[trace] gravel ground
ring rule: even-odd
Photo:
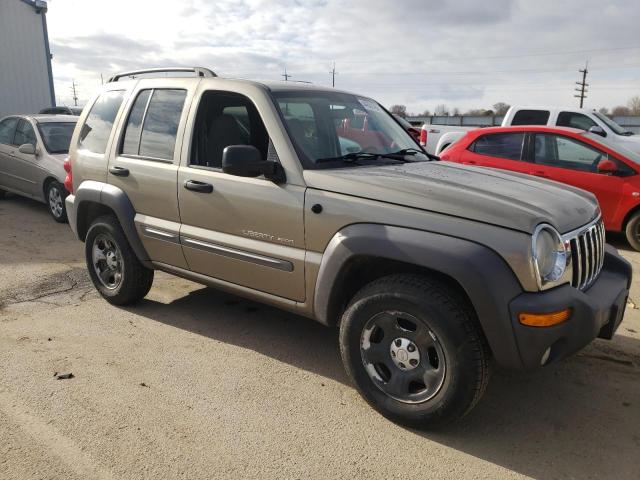
[[[0,204],[0,478],[4,479],[343,478],[559,478],[640,478],[640,309],[640,280],[635,279],[626,316],[613,342],[597,341],[574,357],[536,373],[521,375],[496,372],[481,403],[465,420],[447,431],[436,434],[413,431],[394,425],[369,408],[348,382],[340,362],[336,331],[307,320],[160,273],[147,299],[133,308],[114,308],[97,296],[85,272],[82,244],[74,239],[68,226],[54,223],[42,204],[8,195]],[[638,269],[640,256],[614,237],[613,242]],[[57,380],[55,373],[73,373],[73,379]]]

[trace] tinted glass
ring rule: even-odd
[[[150,101],[144,121],[139,150],[139,155],[155,158],[172,160],[174,156],[174,151],[178,126],[183,108],[186,95],[186,90],[155,90]]]
[[[46,123],[39,123],[38,125],[41,137],[48,152],[54,154],[68,153],[70,143],[76,124],[75,122],[50,122]]]
[[[0,143],[5,144],[13,144],[14,135],[18,121],[18,118],[12,117],[3,120],[0,124]]]
[[[549,134],[536,134],[534,148],[534,159],[535,163],[588,172],[596,172],[598,163],[602,160],[608,158],[607,154],[588,145],[577,140],[567,137]]]
[[[514,116],[511,125],[546,125],[549,119],[550,113],[549,111],[541,110],[519,110]]]
[[[275,150],[271,148],[267,131],[261,118],[252,102],[243,95],[226,92],[207,91],[203,94],[198,110],[192,148],[191,164],[215,168],[222,168],[222,155],[225,148],[231,145],[251,145],[257,148],[263,159],[277,161]]]
[[[524,133],[506,133],[504,134],[494,134],[482,136],[474,142],[471,150],[478,154],[495,157],[505,158],[513,160],[521,160],[522,149],[524,138]]]
[[[597,126],[597,124],[587,116],[583,114],[578,113],[566,112],[562,112],[558,115],[557,124],[558,126],[562,126],[585,130],[587,130],[593,126]]]
[[[143,90],[138,95],[131,110],[127,121],[124,139],[122,147],[121,154],[138,155],[139,151],[139,145],[141,129],[144,114],[151,91],[152,90]]]
[[[31,124],[25,120],[21,120],[18,125],[16,131],[15,135],[14,140],[15,145],[31,144],[35,147],[37,143],[35,133],[33,128]]]
[[[84,125],[82,127],[78,145],[81,149],[85,149],[93,153],[104,154],[106,149],[107,143],[112,130],[115,118],[124,98],[124,91],[110,91],[100,95],[92,107]]]

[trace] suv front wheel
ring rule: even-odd
[[[352,300],[343,315],[340,330],[341,353],[347,372],[364,398],[378,411],[392,420],[411,427],[424,428],[435,428],[460,418],[470,411],[484,393],[489,377],[489,350],[472,308],[456,290],[446,285],[421,276],[404,274],[384,277],[365,286]]]
[[[115,305],[127,305],[141,300],[149,291],[153,283],[154,271],[142,265],[131,248],[121,227],[116,218],[110,215],[106,215],[98,218],[90,227],[85,240],[85,253],[88,270],[93,283],[100,294],[109,302]]]

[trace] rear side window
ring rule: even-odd
[[[158,89],[156,90],[144,90],[140,92],[131,110],[127,123],[121,153],[125,154],[173,161],[177,132],[186,97],[186,91],[179,89]]]
[[[521,160],[523,144],[525,135],[522,131],[517,133],[509,133],[485,135],[477,139],[472,145],[470,149],[477,154],[514,160]]]
[[[18,125],[15,135],[14,142],[17,145],[30,144],[36,147],[36,139],[34,130],[31,124],[25,120],[21,120]]]
[[[108,140],[112,130],[115,118],[123,101],[124,95],[124,91],[109,91],[100,95],[92,107],[84,125],[82,127],[78,144],[79,148],[87,150],[93,153],[101,154],[105,153]]]
[[[546,125],[549,119],[550,113],[549,111],[541,110],[519,110],[514,116],[511,125],[517,126],[518,125]]]
[[[10,117],[0,122],[0,143],[9,145],[13,144],[14,135],[16,130],[18,119],[14,117]]]
[[[558,126],[562,126],[585,130],[589,130],[593,126],[598,126],[595,122],[587,116],[583,114],[579,113],[567,112],[562,112],[558,115],[557,124]]]

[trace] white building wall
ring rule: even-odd
[[[46,3],[37,2],[45,7],[41,13],[37,13],[34,2],[19,0],[0,0],[0,117],[10,114],[37,113],[40,109],[54,105],[55,99],[51,78],[45,15]]]

